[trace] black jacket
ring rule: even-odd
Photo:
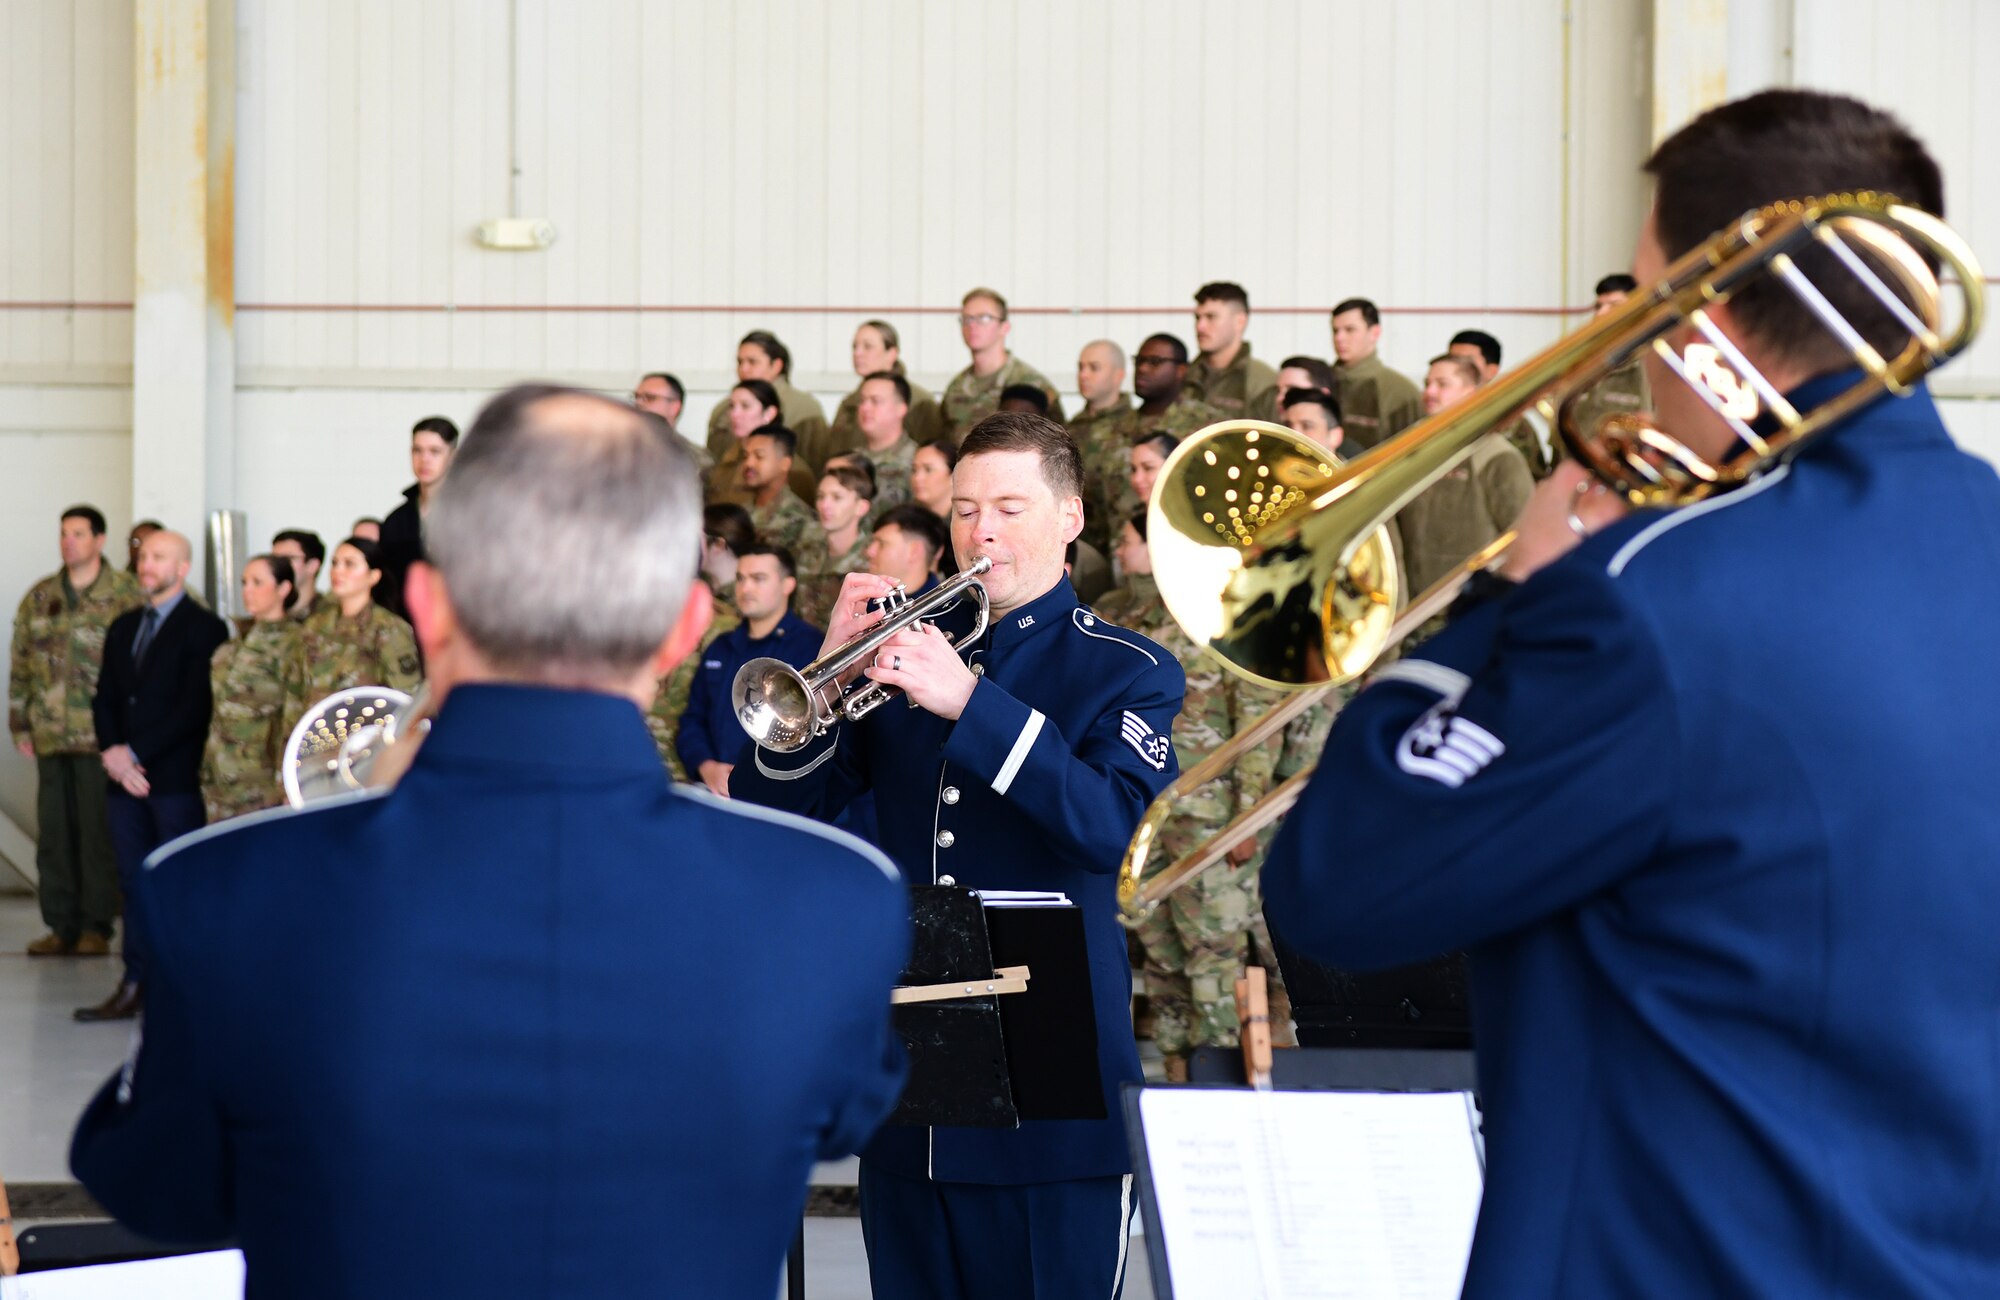
[[[413,483],[404,493],[405,501],[383,519],[380,532],[380,548],[383,576],[373,595],[375,602],[406,619],[408,615],[403,596],[406,574],[413,563],[425,558],[422,531],[422,520],[418,504],[421,487]]]
[[[122,744],[131,746],[155,794],[198,793],[201,762],[212,710],[210,662],[215,651],[228,637],[224,621],[185,595],[159,628],[142,666],[135,670],[132,649],[147,605],[122,614],[108,628],[102,669],[93,708],[99,750]]]

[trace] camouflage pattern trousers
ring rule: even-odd
[[[1152,1012],[1155,1044],[1164,1055],[1181,1056],[1200,1046],[1237,1046],[1239,1028],[1233,985],[1253,956],[1252,935],[1263,929],[1259,882],[1261,854],[1240,868],[1220,862],[1170,895],[1136,927],[1145,958],[1142,972]],[[1285,1022],[1273,1008],[1274,1030]],[[1268,963],[1275,984],[1275,961]],[[1260,946],[1269,953],[1268,940]]]

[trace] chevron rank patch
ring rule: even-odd
[[[1411,725],[1400,741],[1396,755],[1399,768],[1408,774],[1433,780],[1449,788],[1458,788],[1506,752],[1504,743],[1484,728],[1456,715],[1450,704],[1440,702]]]
[[[1142,717],[1127,709],[1122,715],[1121,735],[1148,764],[1156,770],[1164,770],[1172,747],[1167,736],[1158,734]]]

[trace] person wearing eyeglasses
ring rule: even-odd
[[[631,394],[632,404],[639,409],[658,415],[676,432],[685,401],[685,389],[678,377],[666,372],[653,372],[645,375],[639,380]]]
[[[1006,300],[998,291],[983,287],[970,290],[962,299],[959,320],[961,335],[970,355],[970,363],[951,380],[939,401],[943,436],[955,443],[980,419],[999,410],[1002,393],[1009,387],[1028,383],[1041,390],[1049,398],[1049,417],[1060,423],[1063,418],[1058,390],[1044,375],[1008,351],[1007,342],[1011,328]]]
[[[1134,437],[1141,437],[1164,432],[1180,439],[1224,418],[1223,412],[1184,393],[1190,353],[1182,341],[1169,333],[1156,333],[1144,341],[1134,355],[1133,385],[1140,402],[1134,420]]]

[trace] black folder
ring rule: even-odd
[[[953,886],[916,886],[910,890],[914,932],[913,953],[899,983],[913,985],[965,982],[975,990],[1000,967],[1027,966],[1031,974],[1026,992],[1001,995],[976,992],[950,1000],[897,1004],[891,1019],[910,1057],[910,1075],[891,1124],[1014,1128],[1021,1120],[1102,1119],[1107,1115],[1097,1057],[1096,1030],[1082,917],[1076,906],[984,907],[974,890]]]

